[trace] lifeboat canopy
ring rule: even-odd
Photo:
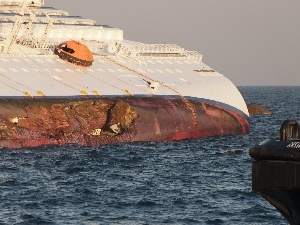
[[[54,53],[56,54],[62,59],[69,62],[79,66],[87,67],[91,66],[94,60],[93,57],[92,53],[87,46],[83,44],[76,41],[70,40],[72,41],[66,41],[61,43],[55,47]]]

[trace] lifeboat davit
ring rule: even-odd
[[[87,46],[83,44],[76,41],[65,41],[56,46],[54,52],[56,54],[62,59],[69,62],[80,66],[87,67],[91,66],[94,60],[93,57],[92,53]]]

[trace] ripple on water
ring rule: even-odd
[[[247,135],[202,138],[168,143],[135,143],[95,147],[80,147],[75,145],[65,146],[55,146],[31,149],[14,150],[4,149],[0,150],[0,177],[1,199],[0,224],[160,224],[283,224],[287,223],[276,210],[256,193],[251,191],[251,160],[248,154],[249,148],[267,138],[278,137],[278,132],[281,122],[287,118],[297,119],[298,108],[296,102],[300,102],[298,95],[289,95],[293,93],[299,93],[300,88],[262,88],[241,87],[242,92],[248,102],[253,102],[267,106],[271,110],[272,114],[268,116],[255,116],[250,118],[251,133]],[[283,108],[278,108],[278,102],[283,102],[288,111]],[[285,101],[286,96],[290,99],[290,103]]]

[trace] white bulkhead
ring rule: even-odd
[[[23,5],[24,1],[24,0],[0,0],[0,7],[1,5],[8,6],[19,6]],[[40,7],[44,5],[44,0],[26,0],[27,1],[29,6],[35,6]]]
[[[57,97],[64,96],[68,97],[85,95],[122,96],[130,95],[137,96],[147,96],[182,97],[221,105],[242,113],[248,117],[248,110],[242,95],[231,81],[202,62],[202,55],[194,51],[189,51],[175,44],[146,44],[123,39],[123,30],[105,25],[99,25],[96,21],[76,16],[71,16],[65,11],[43,6],[45,0],[22,1],[24,0],[0,0],[0,53],[0,97]],[[94,63],[88,68],[83,68],[64,61],[54,54],[54,48],[60,43],[69,40],[79,41],[89,47],[94,57]]]

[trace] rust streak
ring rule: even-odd
[[[172,91],[182,98],[182,99],[191,112],[192,113],[194,129],[195,133],[195,136],[199,135],[198,134],[198,122],[196,114],[194,109],[190,103],[187,98],[186,98],[179,92],[173,88],[162,83],[158,81],[153,80],[151,77],[146,76],[146,75],[141,73],[126,66],[116,61],[105,55],[102,57],[104,57],[113,63],[123,68],[136,74],[154,82],[158,82],[160,85],[165,87]]]

